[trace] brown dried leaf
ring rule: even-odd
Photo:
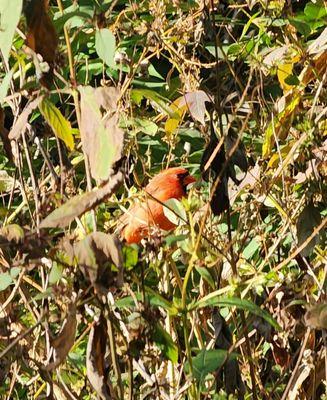
[[[94,208],[108,197],[112,195],[119,186],[123,180],[123,175],[120,171],[115,175],[102,187],[96,190],[73,197],[60,207],[56,209],[43,220],[40,225],[40,228],[52,228],[59,227],[63,228],[70,224],[75,218]]]
[[[8,225],[0,229],[0,241],[16,242],[17,244],[21,242],[23,242],[25,235],[23,228],[16,224],[11,224],[13,225]]]
[[[40,96],[28,103],[18,118],[15,124],[12,128],[8,136],[10,140],[17,140],[20,136],[26,129],[28,121],[28,119],[31,113],[39,104],[43,99],[44,96]]]
[[[209,96],[202,90],[187,93],[179,99],[178,103],[175,102],[178,107],[182,109],[186,105],[189,111],[189,112],[194,119],[198,121],[203,125],[205,125],[205,113],[206,109],[205,104],[207,102],[212,102]]]
[[[309,308],[304,317],[305,323],[308,326],[315,329],[327,329],[327,303],[322,303],[324,304],[318,304]]]
[[[74,245],[74,254],[83,273],[97,290],[99,292],[105,291],[110,285],[121,286],[123,282],[122,277],[123,270],[122,266],[123,262],[120,243],[117,237],[106,234],[102,232],[93,232],[78,243]],[[108,265],[105,265],[109,262],[112,262],[118,269],[118,275],[116,280],[113,273]]]
[[[103,87],[95,89],[89,86],[79,88],[81,96],[81,136],[83,147],[89,159],[92,177],[98,181],[106,181],[110,176],[112,165],[121,158],[121,153],[123,148],[124,132],[118,125],[119,120],[117,110],[117,102],[119,95],[119,91],[112,87],[105,88]]]
[[[109,400],[111,399],[109,386],[106,381],[107,377],[105,371],[105,357],[107,338],[107,333],[105,320],[102,317],[99,322],[92,328],[90,333],[87,347],[86,362],[87,376],[92,386],[101,400]]]
[[[60,331],[56,337],[51,340],[51,344],[54,349],[54,361],[51,363],[45,366],[45,370],[50,371],[54,369],[64,362],[68,354],[74,343],[77,325],[76,310],[76,305],[71,302],[67,317],[64,322]]]
[[[25,13],[28,30],[26,37],[26,44],[34,51],[42,56],[43,60],[47,62],[51,66],[54,62],[58,44],[58,40],[57,33],[51,20],[47,12],[48,5],[48,0],[33,0],[26,3]]]

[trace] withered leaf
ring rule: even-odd
[[[327,329],[327,304],[325,303],[321,303],[323,304],[318,304],[313,306],[309,308],[304,317],[305,323],[308,326],[315,329]]]
[[[94,208],[115,192],[123,180],[123,175],[119,170],[118,173],[111,178],[105,185],[98,189],[74,197],[69,200],[63,205],[56,209],[43,220],[40,225],[40,228],[52,228],[59,227],[63,228],[70,224],[75,218]]]
[[[48,0],[31,0],[25,3],[24,11],[25,13],[28,30],[26,37],[26,44],[34,51],[42,56],[43,60],[47,62],[51,66],[54,62],[56,56],[56,52],[58,44],[58,40],[57,33],[51,20],[47,12],[48,5]]]
[[[1,228],[0,231],[0,242],[5,241],[19,243],[23,241],[24,239],[25,234],[23,228],[16,224],[11,224],[13,225],[8,225]]]
[[[87,376],[92,386],[101,400],[111,400],[110,390],[109,386],[107,382],[107,375],[105,371],[105,356],[107,341],[107,331],[105,319],[100,317],[100,321],[91,329],[90,333],[87,347],[86,362]]]
[[[76,310],[76,305],[71,302],[69,311],[60,331],[56,337],[51,340],[51,344],[54,350],[53,356],[54,360],[53,362],[45,366],[44,370],[50,371],[56,368],[63,362],[64,362],[68,354],[74,343],[77,325]]]
[[[208,94],[201,90],[196,91],[187,93],[179,99],[178,107],[182,108],[185,106],[187,106],[189,112],[194,119],[199,122],[203,125],[205,125],[205,114],[206,110],[205,103],[208,102],[212,102]]]
[[[121,154],[123,146],[124,134],[123,130],[118,125],[119,119],[117,111],[117,100],[119,96],[119,90],[112,87],[93,88],[89,86],[84,87],[79,87],[81,98],[81,136],[83,148],[89,160],[92,177],[99,182],[107,180],[111,173],[112,165],[121,158]]]
[[[296,227],[297,229],[297,238],[299,246],[306,241],[309,236],[313,233],[315,227],[319,225],[321,221],[321,216],[319,210],[310,202],[303,210],[299,216]],[[301,255],[305,257],[309,256],[315,245],[319,243],[319,234],[318,236],[313,237],[306,247],[301,251]]]
[[[117,237],[101,232],[93,232],[74,245],[74,254],[83,273],[90,281],[97,291],[101,292],[111,285],[120,286],[122,285],[122,265],[123,261],[120,242]],[[111,262],[118,268],[118,274],[114,274],[106,263]]]
[[[44,96],[39,96],[33,100],[28,103],[18,118],[15,124],[12,128],[9,134],[9,139],[12,140],[17,140],[25,130],[27,126],[28,120],[29,117],[32,111],[38,107],[39,103],[42,101]]]

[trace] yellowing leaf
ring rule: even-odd
[[[172,134],[178,127],[182,121],[186,112],[187,108],[186,104],[182,105],[181,102],[183,100],[183,96],[174,101],[170,106],[174,113],[174,117],[169,117],[166,122],[165,125],[165,130],[167,134]]]
[[[64,141],[69,150],[74,150],[74,140],[70,123],[62,114],[58,108],[47,99],[43,99],[39,105],[39,109],[46,121],[51,127],[56,136],[60,139]]]
[[[275,168],[279,165],[278,164],[282,162],[288,154],[291,149],[296,141],[294,140],[284,145],[286,146],[281,147],[280,152],[280,154],[276,152],[276,153],[273,154],[268,163],[268,168]],[[281,154],[281,159],[280,157]]]
[[[285,63],[279,64],[277,72],[277,76],[281,87],[283,89],[284,93],[291,89],[292,87],[292,85],[287,84],[285,81],[286,78],[292,74],[293,67],[293,63],[292,62],[289,62]]]
[[[265,132],[264,141],[262,148],[262,155],[264,158],[268,157],[271,153],[273,147],[274,139],[274,131],[277,138],[278,136],[279,138],[281,130],[285,127],[287,123],[292,117],[300,101],[300,96],[297,92],[285,107],[273,120],[268,126]]]

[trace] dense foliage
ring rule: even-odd
[[[324,397],[326,382],[325,357],[326,299],[326,143],[327,9],[324,1],[206,0],[0,0],[0,137],[1,234],[0,238],[0,395],[5,399],[94,399],[205,399],[316,399]],[[177,228],[169,232],[154,231],[139,244],[128,245],[120,238],[121,220],[132,204],[146,201],[143,189],[151,177],[163,169],[182,165],[197,179],[182,200],[170,199],[165,205],[165,215]]]

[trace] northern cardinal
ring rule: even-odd
[[[168,231],[174,229],[175,225],[167,219],[164,213],[164,206],[160,204],[172,198],[179,199],[186,195],[186,189],[189,184],[197,181],[186,169],[179,167],[175,167],[164,170],[150,180],[144,191],[149,195],[145,199],[141,204],[134,204],[120,220],[124,226],[121,232],[122,237],[129,243],[139,243],[144,237],[148,236],[151,228],[155,227]]]

